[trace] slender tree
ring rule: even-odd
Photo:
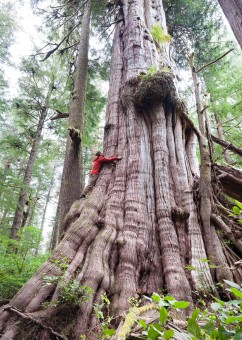
[[[28,339],[32,331],[32,326],[20,330],[16,317],[20,322],[25,317],[37,326],[42,338],[49,338],[53,335],[63,338],[80,339],[81,334],[86,333],[88,339],[97,338],[91,331],[96,330],[98,323],[93,311],[93,304],[101,302],[101,296],[106,292],[111,302],[110,309],[111,315],[118,316],[128,309],[128,298],[134,295],[137,290],[150,293],[165,290],[172,294],[179,300],[188,300],[193,305],[193,290],[202,294],[207,291],[217,294],[215,283],[229,278],[241,282],[242,274],[240,267],[231,271],[230,264],[241,256],[240,243],[234,244],[236,250],[226,248],[213,227],[224,228],[223,223],[215,217],[213,226],[202,226],[200,218],[200,199],[197,193],[197,178],[199,171],[196,155],[195,134],[200,135],[186,112],[185,104],[181,103],[176,94],[168,51],[169,37],[167,33],[164,13],[161,1],[122,0],[117,2],[119,13],[113,43],[110,79],[109,101],[107,106],[104,145],[105,155],[122,155],[123,159],[115,167],[104,166],[95,187],[86,200],[82,200],[73,204],[63,223],[62,229],[67,230],[63,239],[54,251],[52,256],[39,270],[35,275],[0,312],[0,328],[4,337],[14,339],[17,334]],[[80,295],[80,304],[70,312],[70,305],[62,303],[63,287],[69,287],[74,279],[79,283],[93,289],[85,303]],[[215,249],[214,254],[215,270],[211,272],[207,258],[210,254],[211,242]],[[49,308],[42,310],[42,303],[51,301]],[[44,281],[43,273],[52,279],[47,285]],[[212,238],[210,244],[205,243],[211,234]],[[195,269],[189,271],[186,266]],[[207,216],[205,223],[209,223]]]
[[[73,95],[69,112],[69,132],[70,136],[68,137],[62,178],[59,201],[59,214],[58,218],[61,222],[66,215],[75,200],[79,199],[82,188],[82,154],[81,141],[83,130],[83,123],[87,82],[88,54],[90,22],[90,2],[88,1],[85,6],[82,20],[80,40],[78,56],[76,64],[75,80],[74,85]],[[64,231],[61,227],[60,233],[61,235]]]
[[[18,232],[21,227],[23,221],[24,215],[23,216],[24,210],[24,206],[28,200],[27,198],[28,194],[28,187],[30,184],[33,172],[34,165],[36,160],[42,132],[45,121],[48,113],[48,109],[50,100],[54,85],[52,80],[49,86],[49,88],[45,98],[44,103],[38,103],[38,114],[39,112],[37,127],[34,135],[33,142],[30,153],[27,163],[26,167],[23,181],[23,185],[20,191],[19,195],[18,204],[14,217],[11,232],[11,237],[15,240],[18,236]]]

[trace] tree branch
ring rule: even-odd
[[[213,61],[210,62],[203,66],[199,69],[196,71],[194,72],[198,73],[207,67],[215,63],[224,57],[232,51],[235,49],[233,48],[231,49],[225,53],[224,54]]]
[[[223,140],[213,135],[211,135],[212,140],[216,143],[227,149],[232,151],[233,152],[241,156],[242,156],[242,150],[239,148],[233,145],[233,144]]]
[[[79,22],[78,24],[73,27],[68,33],[60,42],[60,43],[57,44],[55,48],[47,52],[45,57],[40,61],[44,61],[50,57],[61,45],[70,35],[80,24]]]
[[[68,340],[65,336],[60,334],[56,332],[50,327],[45,325],[40,321],[26,314],[21,312],[12,306],[8,306],[4,308],[4,310],[8,310],[15,313],[25,320],[29,320],[39,325],[43,328],[49,331],[50,331],[50,333],[58,337],[59,339]]]
[[[49,119],[53,121],[54,120],[55,120],[63,118],[65,118],[69,117],[69,113],[68,112],[64,113],[56,109],[57,114],[56,114]]]

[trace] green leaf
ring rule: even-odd
[[[239,219],[238,222],[242,223],[242,219]]]
[[[183,309],[188,307],[190,304],[188,301],[177,301],[172,305],[176,308]]]
[[[235,202],[240,209],[242,210],[242,203],[236,200],[235,201]]]
[[[210,322],[206,324],[201,328],[205,330],[206,334],[210,335],[211,337],[211,335],[214,331],[215,330],[215,326],[213,322],[210,321]]]
[[[161,298],[157,293],[153,293],[152,296],[153,301],[157,302],[158,303],[161,299]]]
[[[158,323],[154,323],[156,324],[153,324],[154,329],[161,335],[161,332],[163,329],[162,325]]]
[[[229,286],[239,289],[241,288],[239,285],[232,281],[226,280],[223,281],[229,285]]]
[[[142,328],[146,329],[147,327],[147,325],[144,320],[140,319],[139,321],[138,319],[139,324],[143,327]]]
[[[211,308],[215,311],[217,311],[222,308],[222,305],[219,303],[216,302],[211,304]]]
[[[206,263],[207,263],[211,261],[206,258],[203,258],[199,260],[201,261],[199,262]]]
[[[161,299],[158,304],[159,307],[168,306],[166,307],[170,306],[171,303],[169,303],[166,301],[163,300],[165,299]]]
[[[221,300],[213,296],[213,299],[217,302],[222,306],[226,305],[224,304],[226,303]]]
[[[219,326],[218,331],[218,339],[221,340],[228,340],[232,338],[229,336],[233,335],[224,328],[225,327]]]
[[[240,291],[236,288],[231,288],[230,291],[236,296],[242,299],[242,292]]]
[[[191,318],[194,318],[192,319],[196,320],[200,312],[200,310],[201,309],[197,308],[193,311]]]
[[[188,320],[188,326],[187,328],[188,332],[196,337],[196,339],[199,339],[201,336],[201,331],[200,327],[196,321],[195,319],[191,318],[189,319]]]
[[[165,324],[167,320],[168,316],[168,313],[166,308],[165,307],[161,307],[160,310],[160,315],[159,319],[162,324]]]
[[[237,330],[235,334],[233,339],[236,340],[241,340],[242,338],[242,328],[241,328]]]
[[[166,331],[165,331],[163,335],[163,339],[166,340],[172,338],[174,335],[174,330],[170,329]]]
[[[160,332],[159,332],[153,328],[153,326],[152,324],[148,331],[147,338],[147,340],[157,340],[160,335]]]
[[[103,334],[110,336],[114,335],[116,331],[115,330],[115,329],[104,328],[103,330]]]
[[[226,324],[234,323],[238,322],[242,322],[242,315],[238,315],[240,316],[232,316],[228,317],[225,321]]]
[[[232,209],[235,215],[240,215],[241,211],[237,206],[234,206]]]
[[[173,301],[176,299],[172,296],[167,295],[167,296],[164,297],[164,300],[169,301]]]

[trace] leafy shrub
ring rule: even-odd
[[[35,257],[35,249],[38,244],[40,235],[40,229],[31,226],[27,226],[19,231],[19,241],[13,240],[3,235],[0,235],[0,299],[7,299],[11,298],[36,271],[47,258],[49,254],[40,254]]]
[[[187,321],[186,330],[184,335],[186,339],[195,340],[227,340],[231,339],[238,340],[242,340],[242,286],[230,281],[224,280],[229,287],[227,290],[236,297],[236,300],[226,301],[226,302],[213,297],[214,302],[209,306],[204,303],[205,308],[202,311],[197,307]],[[146,297],[151,303],[150,305],[139,307],[132,307],[126,317],[125,321],[118,334],[120,339],[126,339],[132,328],[137,322],[142,328],[140,337],[147,340],[172,339],[175,333],[169,321],[172,320],[171,314],[174,309],[177,312],[188,307],[190,302],[184,301],[178,301],[172,296],[161,296],[155,292],[151,298]],[[154,323],[147,324],[142,318],[142,312],[149,309],[157,309],[159,312],[159,319]]]

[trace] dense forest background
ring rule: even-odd
[[[118,4],[111,1],[93,1],[91,10],[87,8],[88,1],[60,0],[53,2],[33,0],[30,2],[0,1],[0,147],[1,151],[0,166],[0,300],[1,306],[8,302],[47,259],[65,234],[66,228],[59,222],[64,220],[74,201],[79,198],[88,176],[94,152],[103,148],[103,136],[110,128],[104,119],[107,100],[112,41],[116,24],[122,21]],[[242,196],[240,189],[242,178],[240,177],[242,148],[241,136],[242,84],[242,55],[240,47],[218,2],[213,0],[180,0],[164,0],[163,4],[169,33],[165,34],[154,25],[152,35],[157,44],[169,44],[170,69],[166,66],[161,70],[165,73],[173,69],[175,85],[181,100],[186,103],[188,115],[195,129],[200,129],[207,139],[209,161],[219,167],[221,178],[232,175],[238,179],[238,184],[224,181],[226,197],[226,213],[236,225],[232,235],[227,229],[222,236],[225,247],[232,248],[229,266],[241,266]],[[38,18],[38,24],[32,37],[33,45],[32,51],[27,54],[21,51],[22,59],[17,61],[15,54],[22,47],[19,32],[27,28],[20,15],[24,5],[32,12],[31,17]],[[144,77],[151,77],[159,71],[156,67],[150,67]],[[196,153],[200,163],[205,156],[199,152],[199,146],[196,142]],[[206,117],[203,132],[198,110]],[[77,148],[71,149],[70,140],[75,141]],[[226,221],[217,221],[215,216],[214,221],[226,227]],[[221,204],[214,198],[216,205]],[[235,241],[236,247],[231,246]],[[193,270],[192,266],[186,270]]]

